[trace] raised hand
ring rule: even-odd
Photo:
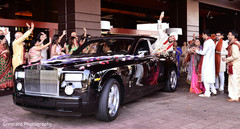
[[[5,28],[4,31],[4,35],[7,35],[9,32],[8,33],[7,28]]]
[[[26,25],[28,28],[29,30],[30,28],[30,26],[27,22]]]
[[[86,32],[87,31],[86,28],[84,28],[82,29]]]
[[[34,24],[35,23],[31,22],[31,27],[34,28]]]
[[[164,11],[162,11],[160,15],[159,20],[162,20],[164,17]]]
[[[66,35],[66,30],[63,30],[63,34],[61,35]]]
[[[31,21],[31,26],[30,30],[33,31],[34,27],[34,23],[32,22]]]
[[[51,36],[49,39],[49,43],[51,44],[52,43]]]

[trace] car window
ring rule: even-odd
[[[90,42],[86,47],[82,49],[81,53],[87,54],[98,53],[128,53],[132,45],[134,40],[132,39],[106,39],[106,40],[99,42],[100,41],[93,42],[95,41]]]
[[[139,42],[136,48],[134,54],[136,55],[140,55],[138,54],[144,53],[144,55],[149,55],[150,53],[148,42],[147,40],[143,40],[139,41]]]

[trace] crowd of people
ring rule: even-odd
[[[75,51],[89,38],[91,38],[89,34],[87,38],[87,31],[84,27],[84,34],[80,37],[82,38],[78,39],[76,32],[72,32],[71,35],[63,45],[60,43],[63,38],[66,34],[66,30],[63,31],[62,35],[54,35],[53,38],[53,42],[50,37],[48,43],[46,43],[47,37],[47,36],[44,32],[40,32],[37,36],[36,39],[31,41],[31,46],[28,52],[25,51],[25,44],[24,42],[33,31],[34,29],[34,22],[33,24],[32,22],[30,26],[27,22],[26,24],[29,30],[24,33],[20,32],[16,32],[15,35],[15,39],[12,43],[8,43],[7,39],[6,41],[6,36],[9,32],[5,29],[4,31],[0,30],[0,85],[0,90],[8,89],[13,88],[14,84],[13,80],[14,76],[13,74],[16,68],[20,65],[27,63],[29,64],[39,62],[39,61],[44,59],[48,59],[48,49],[51,45],[50,58],[54,58],[63,55],[70,55]]]
[[[227,99],[227,101],[235,102],[236,101],[240,101],[240,44],[237,39],[238,33],[234,31],[230,31],[227,36],[227,40],[224,40],[224,34],[219,31],[214,34],[216,38],[212,38],[211,34],[208,29],[202,32],[202,39],[197,38],[193,34],[193,40],[189,41],[188,44],[184,41],[182,48],[182,54],[180,64],[180,72],[187,72],[187,81],[190,85],[190,93],[200,94],[199,97],[209,97],[212,95],[217,95],[217,93],[224,93],[225,80],[225,74],[227,71],[228,77],[228,81],[227,85],[228,89],[228,95],[230,99]]]
[[[193,40],[189,41],[189,45],[184,41],[182,48],[178,47],[177,43],[178,35],[175,33],[171,33],[169,37],[162,29],[162,20],[164,16],[164,12],[162,12],[158,21],[158,27],[159,37],[156,42],[152,46],[153,50],[152,51],[153,54],[161,55],[165,55],[169,53],[169,51],[174,51],[176,56],[178,69],[178,76],[180,71],[181,72],[187,71],[187,81],[190,85],[190,93],[200,94],[199,97],[210,97],[212,93],[213,95],[217,95],[218,91],[221,93],[224,93],[224,88],[225,76],[224,74],[226,70],[229,77],[227,85],[228,87],[228,96],[231,98],[226,101],[236,102],[234,101],[240,101],[240,44],[237,39],[238,33],[234,31],[230,31],[227,36],[227,40],[225,41],[223,40],[224,36],[222,32],[219,31],[215,33],[216,38],[212,38],[209,30],[202,31],[202,38],[200,39],[195,37],[195,33],[193,36]]]

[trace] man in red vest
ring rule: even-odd
[[[227,47],[228,53],[228,57],[221,60],[226,61],[227,64],[228,62],[228,72],[229,76],[228,85],[228,96],[231,98],[226,100],[232,102],[240,101],[240,43],[237,41],[238,33],[234,31],[228,33],[229,46]]]
[[[223,59],[222,58],[226,57],[226,56],[228,53],[229,52],[225,49],[228,47],[228,43],[227,42],[223,40],[223,36],[222,32],[218,31],[216,34],[216,38],[215,36],[216,41],[215,42],[216,46],[215,51],[215,71],[216,75],[215,86],[216,89],[219,89],[219,90],[222,94],[224,90],[224,79],[225,81],[224,73],[226,70],[226,62],[221,60]],[[219,79],[220,81],[220,89],[219,87]]]

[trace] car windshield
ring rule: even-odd
[[[105,40],[95,40],[87,42],[86,44],[81,46],[81,47],[78,51],[79,54],[85,54],[106,53],[128,53],[131,48],[132,45],[134,40],[132,39],[107,39]]]

